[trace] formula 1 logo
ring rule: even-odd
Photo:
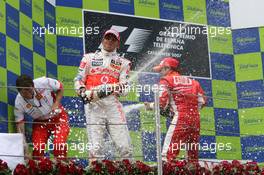
[[[138,28],[134,28],[126,40],[124,44],[129,46],[126,52],[129,52],[140,53],[140,51],[141,51],[152,32],[151,30],[142,29]],[[122,26],[112,25],[110,29],[113,29],[121,33],[127,30],[129,28],[125,26]],[[101,43],[99,47],[100,49],[102,48],[102,44]]]

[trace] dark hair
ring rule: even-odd
[[[22,87],[33,87],[34,85],[33,80],[30,76],[26,75],[22,75],[18,77],[16,81],[16,86],[18,91],[20,91],[24,88]]]

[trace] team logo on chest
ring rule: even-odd
[[[121,68],[122,63],[121,60],[116,60],[112,59],[110,65],[110,67],[116,70],[120,70]]]
[[[28,103],[26,105],[27,110],[28,109],[32,108],[32,105]]]

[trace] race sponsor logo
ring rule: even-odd
[[[103,65],[103,61],[92,61],[92,66],[99,66]]]
[[[100,82],[101,80],[101,83],[105,84],[109,82],[109,77],[107,76],[102,76]]]
[[[120,74],[119,72],[111,70],[112,69],[106,68],[102,68],[98,67],[96,68],[92,68],[90,72],[93,74],[100,74],[98,73],[103,74],[109,74],[109,75],[114,77],[115,78],[119,78]]]
[[[123,62],[112,59],[110,65],[113,69],[120,70],[121,68],[122,63]]]
[[[94,57],[94,60],[93,58],[91,62],[92,66],[99,66],[103,65],[103,59],[102,58],[96,59]]]

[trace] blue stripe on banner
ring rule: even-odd
[[[81,60],[83,55],[83,42],[82,38],[75,37],[57,36],[57,46],[58,60],[58,64],[61,65],[75,66],[79,66]]]
[[[20,45],[20,62],[21,70],[21,74],[25,74],[30,76],[33,77],[34,77],[33,74],[33,52],[22,45]]]
[[[7,112],[8,107],[6,103],[0,102],[0,121],[7,121],[8,119],[8,110]],[[0,122],[0,133],[8,133],[8,123],[6,122]]]
[[[110,12],[115,12],[120,13],[129,14],[133,15],[134,13],[134,1],[132,0],[123,1],[117,0],[110,0],[109,2],[109,6]]]
[[[160,13],[160,18],[173,20],[180,21],[184,21],[183,12],[183,5],[182,0],[161,0],[159,1]]]
[[[0,61],[1,59],[0,64],[0,66],[4,68],[6,68],[6,36],[4,34],[0,33]]]
[[[6,32],[7,36],[11,37],[13,39],[18,42],[19,42],[19,11],[14,8],[7,3],[6,4]]]
[[[8,104],[14,106],[15,100],[17,93],[17,92],[16,88],[12,87],[9,87],[7,91],[8,93]],[[19,76],[13,73],[14,72],[7,71],[7,85],[10,86],[16,86],[16,80],[18,77]]]
[[[240,136],[239,121],[238,115],[238,111],[234,109],[224,109],[216,108],[214,109],[215,121],[216,135],[219,136]]]
[[[47,73],[47,77],[48,77],[52,78],[57,79],[57,65],[48,60],[46,60]]]
[[[32,18],[32,0],[20,0],[20,11],[26,15],[30,18]]]

